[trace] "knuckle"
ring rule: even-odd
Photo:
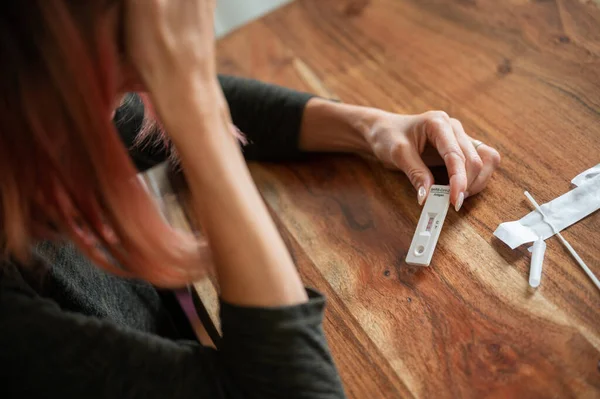
[[[450,123],[450,117],[446,112],[442,111],[429,111],[425,113],[425,122],[432,127],[439,127],[444,125]]]
[[[383,162],[392,162],[391,155],[387,150],[387,148],[386,148],[380,144],[376,144],[371,147],[372,149],[372,154],[378,159]]]
[[[470,160],[470,165],[473,171],[477,174],[479,174],[483,168],[484,166],[484,164],[481,158],[480,157],[476,157]]]
[[[497,150],[492,149],[492,150],[489,157],[490,159],[490,161],[494,168],[498,168],[501,162],[501,157]]]
[[[426,172],[420,169],[416,168],[410,168],[404,172],[413,185],[417,182],[422,181],[426,175]]]
[[[450,148],[444,155],[444,161],[448,158],[454,158],[460,160],[463,164],[467,162],[465,156],[462,151],[461,151],[457,148]]]
[[[433,110],[431,111],[427,111],[425,114],[428,119],[437,119],[442,120],[446,122],[447,122],[451,121],[449,116],[445,111],[437,110]]]
[[[407,147],[406,143],[403,142],[403,141],[399,141],[394,143],[390,146],[390,155],[392,159],[402,159]]]
[[[464,130],[462,123],[458,119],[454,118],[450,118],[449,120],[451,125],[456,128],[460,128],[460,129]]]
[[[379,142],[374,142],[376,143],[371,144],[372,150],[375,155],[380,155],[384,153],[384,146],[383,144]]]
[[[436,118],[429,118],[424,121],[424,126],[426,134],[427,132],[428,137],[433,138],[444,132],[444,127],[446,124],[442,119]]]

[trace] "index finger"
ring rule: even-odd
[[[446,165],[448,172],[451,191],[450,198],[455,207],[456,211],[461,209],[464,199],[464,194],[467,189],[468,182],[465,164],[466,164],[466,159],[452,128],[449,117],[445,112],[435,111],[428,115],[423,125],[426,136],[430,142],[437,150]]]

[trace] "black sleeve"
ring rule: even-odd
[[[306,103],[314,96],[278,86],[263,83],[255,80],[229,76],[220,76],[219,79],[230,108],[233,122],[247,137],[250,142],[242,149],[247,160],[288,160],[297,158],[302,154],[299,150],[299,140],[302,118]]]
[[[310,291],[310,301],[303,305],[271,309],[239,307],[223,303],[221,309],[223,332],[222,350],[216,351],[191,342],[174,342],[151,335],[121,328],[105,321],[63,311],[53,302],[30,293],[4,287],[0,292],[0,364],[4,365],[0,387],[0,397],[125,398],[315,398],[344,398],[344,393],[322,331],[323,297]]]
[[[246,160],[280,161],[296,159],[302,156],[298,144],[303,113],[307,102],[311,99],[313,95],[249,79],[220,75],[219,80],[229,106],[233,122],[246,136],[248,144],[242,147]],[[150,142],[135,146],[134,140],[142,125],[144,112],[144,105],[136,94],[129,94],[126,101],[116,112],[114,122],[138,169],[144,170],[164,161],[168,154],[161,146]]]

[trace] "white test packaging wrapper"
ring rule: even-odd
[[[600,175],[591,173],[596,167],[585,172],[574,179],[581,185],[548,203],[540,206],[547,218],[555,227],[557,231],[561,231],[596,211],[600,208]],[[523,244],[536,241],[538,238],[547,239],[555,234],[549,224],[544,221],[541,214],[537,211],[533,211],[517,221],[501,223],[493,234],[513,249]]]
[[[594,178],[598,176],[600,176],[600,164],[598,164],[590,169],[583,172],[575,177],[571,182],[573,185],[578,187],[584,184]]]
[[[443,185],[433,185],[430,190],[429,194],[424,206],[411,244],[406,259],[406,263],[412,265],[425,266],[429,266],[450,204],[450,187]]]
[[[493,234],[513,249],[525,243],[534,242],[533,246],[528,249],[532,254],[530,268],[529,285],[534,288],[540,286],[544,254],[546,249],[546,245],[544,240],[586,217],[600,208],[600,163],[594,167],[583,172],[574,178],[571,182],[576,188],[535,210],[519,220],[500,224]],[[589,277],[597,284],[597,280],[593,274]],[[540,212],[544,212],[544,218]]]

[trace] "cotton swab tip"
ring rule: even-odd
[[[532,250],[532,255],[530,267],[529,283],[531,287],[536,288],[540,285],[541,281],[542,269],[544,256],[546,248],[546,244],[543,239],[539,238],[534,244]]]

